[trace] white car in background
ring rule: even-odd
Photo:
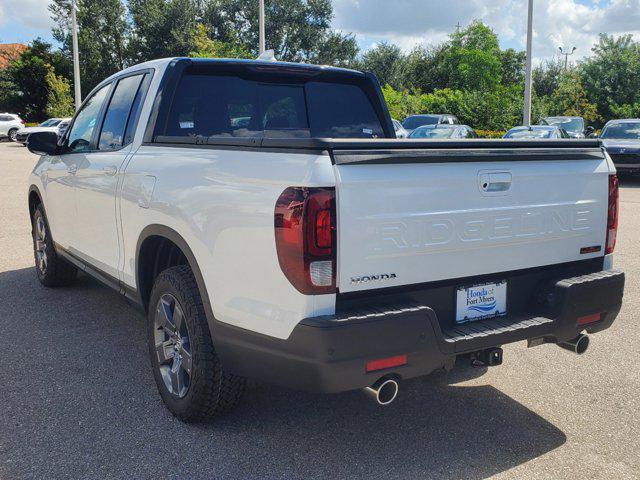
[[[23,127],[16,133],[14,141],[26,145],[29,135],[36,132],[50,131],[54,132],[60,136],[63,134],[71,118],[51,118],[36,126],[30,127]],[[66,125],[63,131],[59,131],[64,121]]]
[[[395,133],[397,138],[401,139],[402,138],[408,138],[409,134],[408,132],[402,125],[398,120],[392,118],[392,121]]]
[[[18,115],[9,113],[0,113],[0,139],[5,138],[9,138],[11,141],[15,141],[15,137],[18,131],[24,126],[24,122]]]

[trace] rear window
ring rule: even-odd
[[[183,76],[178,85],[167,120],[165,135],[170,136],[303,138],[366,138],[385,137],[382,125],[367,95],[360,86],[346,83],[311,81],[296,84],[272,83],[243,78],[237,76],[188,73]]]
[[[553,130],[541,129],[536,129],[530,130],[526,129],[524,130],[516,130],[510,131],[505,134],[504,138],[516,138],[525,139],[546,138],[550,138]]]
[[[421,126],[428,125],[435,125],[440,123],[440,117],[436,116],[415,116],[413,117],[409,117],[405,119],[403,123],[403,127],[407,129],[415,129]]]

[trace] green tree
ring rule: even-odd
[[[122,0],[77,0],[78,43],[79,49],[82,90],[85,95],[96,85],[105,78],[122,69],[129,64],[128,54],[129,26],[126,9]],[[71,0],[53,0],[49,8],[53,19],[56,25],[53,30],[53,37],[63,45],[62,50],[67,58],[71,58],[70,10],[71,6]]]
[[[193,40],[195,50],[188,55],[192,57],[211,58],[252,58],[252,53],[241,45],[236,42],[224,42],[219,40],[215,40],[210,37],[210,28],[202,24],[197,25]]]
[[[404,71],[406,63],[405,58],[399,46],[382,42],[366,52],[358,63],[358,68],[364,71],[375,73],[381,85],[391,85],[395,90],[404,86]]]
[[[73,115],[74,111],[74,99],[71,92],[71,83],[65,78],[56,74],[51,67],[45,78],[47,83],[48,93],[46,108],[46,113],[48,117],[69,117]]]
[[[266,40],[266,48],[273,49],[278,59],[285,61],[325,63],[329,61],[333,64],[346,65],[353,61],[358,50],[355,38],[351,35],[345,35],[330,29],[333,16],[331,0],[274,0],[265,2]],[[258,2],[238,0],[209,0],[204,2],[203,15],[203,22],[211,27],[214,39],[229,42],[232,34],[248,49],[257,54],[258,40]]]
[[[506,86],[519,85],[524,83],[524,70],[526,58],[526,52],[522,51],[517,51],[511,48],[500,52],[500,57],[502,73],[502,84]]]
[[[445,59],[445,71],[449,74],[448,87],[463,90],[493,90],[502,82],[502,68],[501,53],[497,36],[490,28],[479,21],[475,22],[459,32],[452,34],[450,44]]]
[[[403,83],[407,88],[419,90],[423,92],[431,92],[437,89],[442,89],[448,87],[449,75],[446,69],[446,59],[449,51],[449,47],[446,43],[435,46],[425,47],[419,46],[413,49],[407,56],[405,60],[404,77]]]
[[[582,62],[579,68],[583,85],[589,100],[597,106],[598,114],[605,120],[616,116],[613,105],[631,105],[640,102],[640,57],[640,45],[634,41],[631,35],[616,37],[601,34],[598,42],[592,49],[593,55]]]
[[[611,110],[613,114],[616,118],[640,118],[640,102],[633,104],[627,104],[619,105],[615,104],[611,105]]]
[[[421,100],[422,95],[403,90],[395,90],[389,83],[381,88],[390,113],[391,117],[401,121],[408,116],[414,114],[421,113],[422,109]]]
[[[128,4],[132,22],[133,34],[130,46],[131,58],[134,63],[159,58],[178,56],[186,56],[191,52],[197,50],[195,43],[198,22],[202,15],[201,1],[195,0],[129,0]]]
[[[545,61],[535,67],[532,72],[533,86],[536,94],[541,97],[547,97],[552,95],[559,87],[564,71],[564,63],[558,59]]]
[[[46,118],[47,104],[49,93],[46,78],[50,71],[60,72],[64,73],[68,66],[63,55],[59,52],[52,51],[51,45],[37,38],[22,54],[7,67],[4,78],[7,85],[10,97],[5,100],[12,105],[15,110],[25,118],[32,121]]]
[[[590,103],[585,92],[580,75],[576,72],[568,72],[563,77],[558,87],[551,97],[550,100],[551,109],[550,113],[557,115],[580,116],[590,123],[597,122],[600,118],[598,114],[596,105]]]

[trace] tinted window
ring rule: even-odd
[[[128,119],[143,76],[141,75],[135,75],[119,80],[117,84],[108,106],[98,144],[98,149],[103,150],[118,149],[124,145],[124,139],[125,131]]]
[[[79,152],[88,151],[90,147],[91,138],[97,122],[100,110],[111,85],[105,85],[91,97],[87,101],[77,115],[69,132],[68,141],[68,150],[71,152]]]
[[[405,119],[403,123],[403,127],[409,129],[414,129],[424,125],[434,125],[440,123],[440,117],[436,116],[412,116],[414,117],[409,117]]]
[[[579,118],[553,117],[549,117],[544,119],[543,119],[542,123],[548,125],[556,126],[564,129],[569,132],[582,132],[584,129],[584,123],[583,119]]]
[[[55,126],[59,124],[61,120],[59,119],[49,119],[44,122],[43,122],[38,126],[45,127],[51,127]]]
[[[520,130],[511,130],[505,134],[504,138],[518,138],[525,139],[546,138],[550,138],[553,131],[548,129],[535,129],[531,130],[525,129]]]
[[[309,112],[313,137],[342,138],[363,138],[384,137],[384,132],[371,102],[362,89],[356,85],[316,82],[309,82],[306,87]]]
[[[451,138],[455,133],[457,129],[449,128],[418,128],[412,132],[409,136],[409,138]]]
[[[601,134],[601,138],[624,139],[640,139],[640,123],[624,122],[626,123],[611,124],[605,127]]]
[[[152,74],[144,74],[142,81],[134,99],[133,105],[130,113],[125,132],[124,145],[131,143],[135,134],[135,128],[137,125],[145,96],[152,78]]]
[[[165,134],[171,136],[268,137],[296,137],[300,138],[319,137],[367,137],[384,136],[383,129],[367,96],[360,87],[347,84],[320,82],[309,82],[302,84],[284,84],[268,83],[232,76],[196,74],[187,74],[180,80],[169,115]]]
[[[10,121],[15,120],[12,117],[8,116],[0,116],[0,121]]]

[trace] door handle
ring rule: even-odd
[[[512,180],[512,176],[510,172],[486,172],[479,175],[480,190],[487,194],[498,194],[501,192],[506,192],[511,188]]]
[[[116,174],[117,172],[117,167],[113,165],[111,165],[103,167],[103,172],[107,175],[112,176]]]
[[[68,173],[76,175],[78,168],[77,164],[72,164],[67,167]]]

